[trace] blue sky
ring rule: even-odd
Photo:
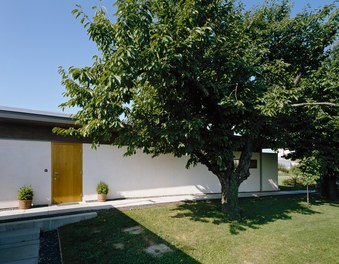
[[[57,112],[62,112],[57,106],[65,100],[62,95],[64,88],[61,84],[61,80],[57,67],[62,66],[66,68],[70,66],[82,67],[91,64],[91,57],[97,53],[96,46],[91,42],[82,26],[71,13],[77,3],[82,5],[88,14],[92,14],[91,6],[100,5],[110,7],[114,1],[105,0],[101,1],[92,0],[0,0],[0,106],[14,107]],[[313,8],[334,2],[330,0],[297,0],[293,10],[295,12],[299,11],[309,3]],[[245,0],[246,7],[250,7],[263,1]],[[73,110],[65,110],[67,114]]]

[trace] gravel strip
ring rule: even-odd
[[[39,264],[61,264],[61,258],[60,254],[59,241],[57,229],[52,231],[42,232],[40,234],[40,243],[39,260]]]

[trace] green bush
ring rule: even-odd
[[[294,187],[298,185],[302,185],[302,179],[300,177],[293,175],[295,176],[288,177],[288,178],[283,180],[283,184],[287,186],[294,186]]]
[[[30,186],[24,186],[22,187],[18,190],[17,195],[18,200],[32,200],[33,198],[33,188]]]
[[[107,194],[109,190],[108,186],[105,182],[101,181],[100,182],[97,186],[96,190],[98,194]]]

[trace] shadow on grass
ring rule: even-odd
[[[323,198],[318,194],[316,193],[312,195],[312,196],[317,199],[313,199],[312,201],[312,205],[320,205],[324,204],[325,201],[328,205],[335,207],[339,207],[339,199],[335,200],[324,200],[324,198]]]
[[[328,204],[335,207],[338,207],[339,209],[339,201],[333,201]]]
[[[271,196],[273,197],[250,198],[243,198],[239,200],[241,209],[241,219],[234,221],[231,220],[224,215],[221,210],[220,200],[214,200],[194,202],[186,202],[177,206],[174,210],[178,213],[172,217],[177,218],[189,218],[194,221],[197,221],[216,224],[228,223],[230,227],[230,233],[234,235],[239,234],[239,232],[249,229],[258,229],[262,225],[279,220],[292,220],[291,213],[295,213],[307,215],[318,214],[320,213],[314,210],[313,211],[312,206],[306,205],[304,196]],[[319,205],[325,202],[322,200],[313,198],[312,201],[313,206]]]
[[[93,219],[65,226],[59,229],[63,262],[65,264],[70,263],[74,264],[79,263],[150,263],[186,263],[193,264],[200,263],[179,249],[129,217],[121,211],[116,209],[109,209],[98,213],[98,217]],[[165,245],[172,250],[159,256],[153,256],[145,251],[146,248],[161,244]],[[137,230],[141,228],[141,233],[132,233],[126,232],[126,228],[133,228]],[[154,251],[159,254],[161,248]]]

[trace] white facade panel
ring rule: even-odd
[[[260,191],[274,191],[279,190],[278,183],[278,162],[277,160],[278,158],[276,153],[262,153],[262,190]]]
[[[123,157],[125,150],[106,145],[102,145],[95,150],[90,148],[90,144],[84,144],[83,151],[83,182],[84,200],[96,200],[96,186],[101,179],[109,185],[110,190],[108,196],[109,199],[126,197],[143,197],[180,194],[216,193],[220,192],[220,185],[217,177],[210,173],[205,166],[201,165],[187,169],[185,167],[187,160],[183,158],[179,159],[170,155],[162,155],[158,157],[152,158],[148,155],[141,153],[128,157]]]
[[[239,188],[239,192],[255,192],[260,191],[260,171],[261,167],[260,162],[260,154],[258,153],[253,153],[251,159],[252,160],[256,160],[257,167],[255,168],[250,168],[250,174],[249,178],[240,184]],[[235,157],[239,159],[240,153],[235,153]]]
[[[20,140],[0,140],[0,208],[16,207],[18,206],[17,195],[17,190],[24,185],[32,186],[34,194],[33,200],[33,204],[50,204],[51,192],[51,143],[49,142],[28,141]]]
[[[188,159],[182,158],[177,158],[170,155],[162,155],[158,157],[152,158],[148,155],[141,153],[127,157],[123,157],[125,150],[106,145],[102,145],[95,150],[91,148],[90,144],[84,144],[83,151],[83,184],[84,200],[96,200],[96,186],[101,179],[109,185],[110,191],[108,195],[108,199],[131,197],[146,197],[164,195],[187,194],[216,193],[220,193],[221,189],[220,184],[216,176],[209,172],[205,166],[200,164],[189,169],[184,168]],[[259,153],[254,153],[252,159],[257,159],[257,168],[250,169],[251,175],[247,180],[240,185],[239,191],[243,192],[260,191],[260,157]],[[239,153],[235,153],[236,157],[239,157]]]

